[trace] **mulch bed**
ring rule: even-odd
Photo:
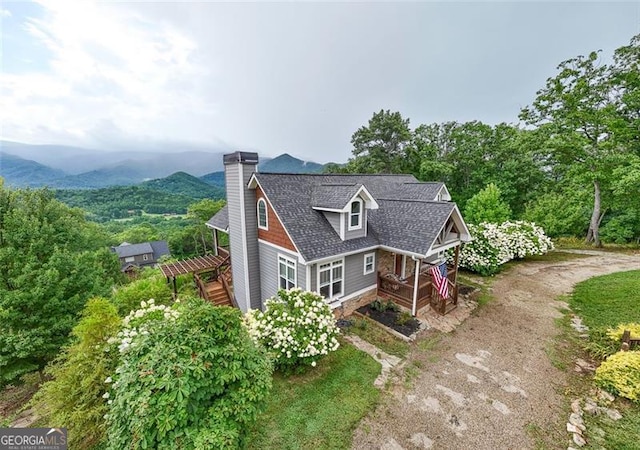
[[[402,316],[402,311],[394,311],[389,309],[382,311],[374,309],[369,305],[366,305],[357,309],[358,312],[408,337],[410,336],[418,330],[420,326],[420,322],[414,318],[411,319],[404,323],[400,324],[398,322],[398,318]]]

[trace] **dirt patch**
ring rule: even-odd
[[[591,277],[619,271],[640,269],[640,256],[580,251],[592,257],[551,263],[535,262],[521,263],[496,278],[491,289],[494,299],[461,324],[454,333],[443,335],[440,344],[434,349],[422,353],[419,342],[409,355],[408,360],[421,361],[423,369],[408,383],[395,386],[376,411],[364,420],[354,434],[353,449],[398,449],[432,448],[437,449],[529,449],[537,447],[527,430],[541,430],[557,448],[567,449],[563,390],[570,374],[553,366],[545,350],[558,332],[553,319],[563,316],[560,310],[567,304],[557,300],[558,296],[570,293],[576,283]]]

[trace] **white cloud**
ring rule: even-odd
[[[3,18],[7,18],[12,16],[12,14],[10,10],[2,8],[0,8],[0,17]]]
[[[41,1],[45,12],[42,18],[29,18],[25,24],[27,33],[50,51],[47,71],[23,74],[2,73],[1,84],[5,106],[0,114],[4,135],[32,136],[45,129],[54,130],[58,136],[68,134],[70,143],[100,144],[92,142],[92,131],[105,122],[112,123],[125,134],[190,141],[195,136],[202,136],[213,108],[202,99],[198,91],[207,71],[196,63],[194,57],[198,49],[196,42],[183,32],[163,22],[151,22],[135,12],[116,4],[81,2]]]

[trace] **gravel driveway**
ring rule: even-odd
[[[568,306],[557,299],[560,295],[569,293],[575,284],[590,277],[625,270],[640,269],[640,256],[584,251],[590,257],[555,263],[534,262],[519,264],[507,272],[497,276],[492,288],[493,300],[468,319],[452,333],[443,336],[435,349],[428,352],[413,351],[405,370],[405,376],[413,374],[411,381],[394,386],[376,410],[361,422],[354,435],[353,449],[383,449],[388,450],[426,448],[439,449],[535,449],[530,431],[556,430],[561,435],[566,419],[562,414],[563,394],[567,374],[552,365],[545,350],[558,332],[553,319],[563,316],[558,309]],[[566,441],[557,442],[558,448],[567,448],[569,434]]]

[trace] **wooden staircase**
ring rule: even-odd
[[[205,284],[205,291],[206,299],[212,303],[217,306],[232,306],[231,301],[221,281],[215,280],[209,282]]]
[[[232,291],[231,270],[229,262],[229,256],[225,258],[221,258],[217,265],[213,270],[201,273],[195,273],[194,277],[199,293],[200,297],[212,303],[217,306],[226,306],[237,307]]]

